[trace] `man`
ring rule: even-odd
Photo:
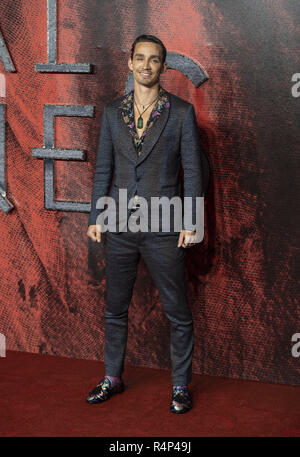
[[[128,94],[120,97],[104,106],[101,131],[96,166],[89,224],[87,235],[94,241],[100,242],[103,222],[99,217],[103,211],[96,204],[99,198],[109,196],[120,202],[120,189],[127,190],[126,219],[116,210],[119,224],[115,230],[106,231],[106,248],[105,252],[106,270],[105,348],[104,354],[105,376],[87,396],[87,403],[97,403],[105,401],[115,393],[123,392],[125,386],[122,378],[127,340],[128,320],[128,309],[132,296],[139,259],[142,256],[157,287],[164,311],[170,322],[170,350],[172,366],[172,387],[170,409],[173,413],[185,413],[192,408],[192,398],[187,384],[191,382],[194,341],[192,316],[187,300],[184,276],[184,266],[185,248],[192,246],[196,241],[196,231],[190,225],[176,231],[174,209],[171,213],[170,230],[165,230],[159,215],[159,231],[135,231],[130,229],[130,221],[142,216],[139,211],[143,199],[149,202],[152,197],[169,197],[180,196],[181,187],[179,170],[181,163],[184,174],[184,196],[192,199],[193,221],[196,214],[195,203],[196,197],[202,197],[201,154],[195,112],[193,105],[163,89],[159,82],[160,76],[167,69],[165,45],[153,35],[141,35],[133,43],[128,63],[134,79],[134,89]]]

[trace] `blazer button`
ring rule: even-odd
[[[140,177],[138,177],[136,179],[138,183],[140,181]]]

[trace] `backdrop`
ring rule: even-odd
[[[167,90],[193,103],[196,110],[200,137],[211,166],[211,175],[205,203],[205,237],[202,243],[186,251],[186,273],[190,306],[194,317],[195,335],[194,373],[299,385],[299,353],[295,346],[300,338],[297,265],[299,220],[296,219],[299,196],[296,155],[299,138],[299,0],[202,0],[148,0],[79,0],[49,1],[49,41],[47,50],[47,0],[0,0],[0,22],[2,34],[0,91],[2,107],[1,148],[1,289],[0,332],[6,336],[7,349],[70,357],[103,360],[105,288],[105,268],[102,246],[91,242],[86,235],[99,132],[104,104],[123,94],[128,76],[127,61],[131,45],[137,34],[148,33],[156,35],[166,44],[168,52],[186,56],[207,74],[208,79],[198,86],[180,71],[169,69],[160,82]],[[126,364],[169,369],[169,324],[163,312],[157,291],[142,260],[129,313],[130,320]],[[63,105],[56,108],[43,105]]]

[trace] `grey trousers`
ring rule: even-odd
[[[172,385],[185,385],[191,382],[192,372],[192,362],[194,347],[193,320],[187,299],[184,274],[185,268],[185,249],[177,246],[179,235],[169,235],[159,236],[151,232],[140,232],[134,233],[129,231],[121,233],[106,232],[105,258],[106,262],[106,293],[105,326],[105,347],[104,354],[105,374],[111,376],[121,376],[124,370],[124,362],[126,351],[128,328],[128,311],[132,296],[140,256],[142,256],[157,288],[164,312],[170,323],[170,352],[172,372]]]

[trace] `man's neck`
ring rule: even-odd
[[[144,86],[139,84],[135,84],[134,87],[135,100],[141,104],[146,105],[152,102],[158,97],[159,87],[160,89],[160,84],[158,83],[150,87]]]

